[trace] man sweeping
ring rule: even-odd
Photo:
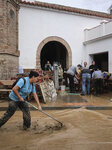
[[[16,84],[12,89],[12,90],[9,95],[9,105],[7,110],[4,114],[0,119],[0,127],[6,123],[11,117],[15,112],[18,107],[20,108],[20,109],[23,113],[23,128],[25,129],[30,128],[31,124],[31,120],[30,113],[28,105],[25,101],[25,100],[30,93],[32,92],[35,100],[37,103],[38,108],[41,112],[42,109],[38,99],[38,97],[36,93],[36,91],[35,84],[38,78],[39,74],[37,72],[33,71],[31,71],[29,75],[29,77],[20,78]]]

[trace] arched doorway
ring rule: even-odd
[[[46,43],[42,49],[41,52],[40,56],[40,60],[41,68],[44,70],[45,65],[48,60],[49,60],[51,64],[52,66],[54,62],[57,62],[62,64],[62,68],[65,69],[66,69],[66,65],[67,51],[64,45],[59,42],[55,41],[51,41],[47,43]]]
[[[49,60],[51,64],[55,61],[60,62],[63,66],[63,68],[70,68],[68,67],[72,65],[72,53],[70,47],[67,42],[63,39],[59,37],[54,36],[50,36],[52,37],[49,37],[42,41],[39,46],[37,50],[36,61],[36,66],[37,68],[40,67],[43,69],[44,69],[44,66],[47,61],[48,60]]]

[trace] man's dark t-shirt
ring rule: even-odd
[[[97,68],[97,66],[95,65],[91,65],[90,64],[89,69],[93,69],[91,70],[90,70],[92,74]]]

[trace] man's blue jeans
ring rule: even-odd
[[[91,75],[88,73],[83,73],[82,76],[82,94],[84,94],[85,96],[86,92],[86,83],[87,85],[87,94],[90,94],[90,81]]]

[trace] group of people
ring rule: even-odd
[[[83,66],[79,64],[76,66],[71,66],[66,72],[66,73],[65,72],[62,67],[60,63],[58,63],[58,72],[59,84],[63,80],[64,76],[64,72],[66,74],[65,81],[65,85],[68,86],[69,84],[70,93],[74,93],[75,91],[75,85],[74,83],[78,84],[82,84],[82,90],[81,95],[87,95],[85,94],[89,95],[91,91],[90,90],[93,86],[94,92],[97,96],[98,95],[102,93],[103,82],[102,78],[103,79],[108,76],[110,76],[103,72],[102,73],[101,68],[100,68],[96,65],[94,60],[93,60],[91,65],[89,66],[88,67],[86,60],[83,65]],[[49,61],[47,61],[47,63],[45,65],[45,70],[52,71],[53,71],[53,67],[51,65]],[[90,88],[90,85],[91,83],[91,87]]]
[[[83,95],[83,96],[87,94],[89,95],[90,93],[90,84],[91,82],[90,82],[92,78],[92,86],[94,87],[95,92],[96,96],[97,94],[101,94],[102,92],[103,80],[102,80],[104,77],[104,75],[99,67],[96,66],[95,61],[92,61],[92,65],[88,66],[87,67],[87,62],[84,62],[84,66],[79,65],[81,64],[77,65],[77,67],[73,66],[72,66],[67,70],[66,75],[69,80],[69,84],[70,92],[73,93],[75,92],[75,88],[74,79],[78,81],[81,81],[82,85],[82,91],[81,95]]]

